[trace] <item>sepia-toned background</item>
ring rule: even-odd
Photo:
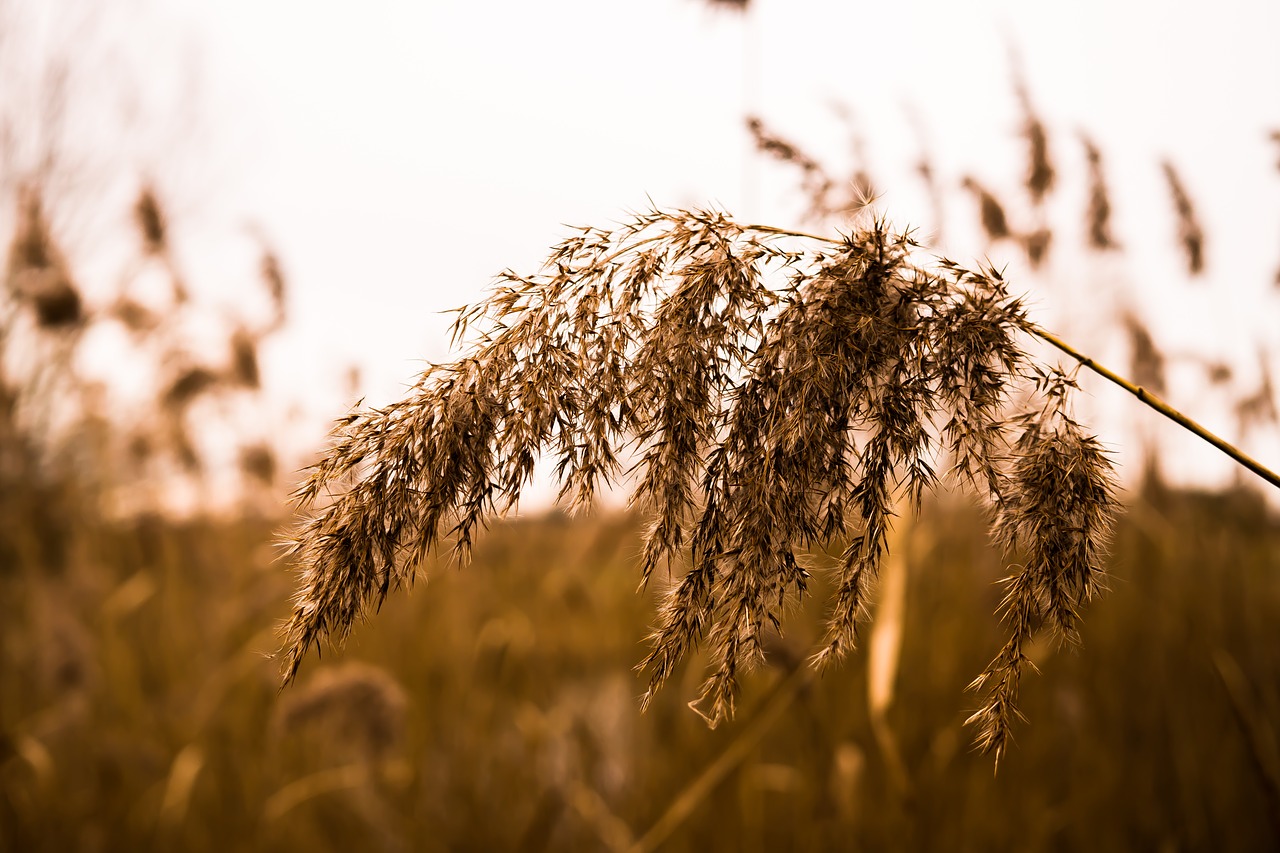
[[[477,300],[504,267],[531,273],[571,225],[612,224],[645,207],[715,206],[749,221],[834,233],[881,214],[948,258],[1000,266],[1040,321],[1273,467],[1280,465],[1280,128],[1276,6],[1246,1],[1186,10],[1155,3],[979,4],[665,0],[653,3],[368,3],[4,0],[0,11],[0,623],[0,850],[292,850],[1271,849],[1280,844],[1280,518],[1275,490],[1136,402],[1083,375],[1083,412],[1122,469],[1126,510],[1115,534],[1108,593],[1087,610],[1080,650],[1036,646],[1017,742],[996,773],[963,724],[979,699],[964,688],[999,646],[1000,561],[978,507],[942,496],[899,525],[901,592],[884,594],[862,653],[795,694],[787,686],[821,635],[823,577],[759,672],[746,675],[737,718],[712,731],[687,707],[704,673],[696,660],[641,713],[637,673],[660,588],[635,593],[641,518],[625,511],[625,490],[585,519],[552,508],[547,480],[479,542],[471,566],[424,565],[418,585],[280,692],[274,652],[295,579],[277,544],[292,519],[287,495],[349,406],[394,401],[427,362],[450,358],[448,309]]]

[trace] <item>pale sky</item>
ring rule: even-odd
[[[388,403],[414,378],[422,361],[447,358],[444,310],[475,299],[503,267],[531,272],[568,225],[609,223],[652,200],[662,207],[716,204],[745,219],[794,226],[800,208],[792,177],[753,156],[742,118],[750,111],[837,167],[848,164],[849,136],[831,104],[851,109],[866,144],[867,164],[884,193],[879,206],[896,223],[936,228],[913,170],[922,129],[949,190],[946,251],[962,263],[985,256],[968,196],[956,189],[966,173],[1015,198],[1025,168],[1011,78],[1011,46],[1055,145],[1061,187],[1051,205],[1054,221],[1078,229],[1083,208],[1085,167],[1075,133],[1086,129],[1103,149],[1124,257],[1107,261],[1069,250],[1047,276],[1032,276],[1011,248],[991,252],[1049,316],[1076,329],[1081,343],[1108,352],[1116,345],[1094,320],[1125,287],[1167,346],[1231,357],[1250,371],[1254,341],[1267,340],[1280,360],[1280,293],[1270,285],[1280,257],[1280,152],[1266,135],[1280,124],[1280,4],[1273,2],[1166,3],[1089,0],[1074,3],[754,0],[746,17],[712,8],[702,0],[497,2],[257,0],[156,0],[170,27],[186,32],[211,148],[217,151],[216,211],[257,223],[278,247],[292,282],[292,325],[269,352],[269,382],[302,402],[312,440],[344,407],[341,372],[357,363],[370,402]],[[1176,162],[1208,230],[1208,271],[1202,284],[1189,284],[1182,270],[1160,160]],[[1195,387],[1186,407],[1228,433],[1232,422]],[[1280,441],[1253,448],[1265,460],[1280,464]]]

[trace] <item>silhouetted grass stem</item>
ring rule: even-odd
[[[1051,333],[1036,325],[1027,323],[1026,330],[1070,356],[1083,366],[1121,387],[1145,404],[1217,448],[1234,460],[1278,488],[1280,488],[1280,475],[1258,462],[1230,443],[1210,431],[1167,403],[1151,391],[1133,383],[1092,359]]]

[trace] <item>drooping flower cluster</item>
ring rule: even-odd
[[[763,660],[763,633],[781,622],[786,602],[805,592],[811,571],[796,555],[830,541],[848,542],[838,566],[827,635],[813,663],[836,660],[851,650],[896,511],[914,506],[940,479],[941,464],[990,501],[997,541],[1029,559],[1011,582],[1006,606],[1011,642],[978,682],[994,684],[978,721],[982,744],[1000,751],[1012,720],[1025,639],[1041,619],[1072,637],[1078,608],[1097,586],[1102,546],[1114,507],[1110,463],[1070,416],[1064,378],[1032,369],[1023,351],[1029,321],[996,270],[970,271],[943,259],[931,269],[916,264],[917,244],[882,223],[834,240],[763,226],[739,225],[718,212],[645,213],[617,230],[584,229],[556,249],[539,276],[502,275],[485,302],[459,311],[454,340],[473,339],[463,358],[425,370],[409,397],[387,408],[356,412],[340,423],[333,446],[298,493],[304,507],[328,495],[293,536],[293,554],[301,569],[301,588],[285,630],[285,681],[293,678],[306,651],[326,636],[341,642],[356,620],[410,580],[421,558],[445,541],[465,560],[479,527],[516,504],[540,457],[553,459],[563,504],[588,507],[601,487],[629,476],[634,507],[650,516],[639,568],[646,583],[660,565],[684,570],[665,598],[646,660],[651,696],[696,645],[708,648],[712,665],[698,705],[712,725],[731,714],[739,673]]]

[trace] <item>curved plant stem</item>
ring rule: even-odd
[[[759,711],[730,745],[692,782],[676,797],[657,821],[632,847],[629,853],[651,853],[659,848],[669,837],[725,779],[736,768],[744,761],[800,693],[818,677],[819,673],[812,666],[800,665],[777,682],[761,704]]]
[[[1136,385],[1080,352],[1059,338],[1040,327],[1029,323],[1026,327],[1027,331],[1069,355],[1082,365],[1129,392],[1142,402],[1217,448],[1237,462],[1280,489],[1280,475],[1255,460],[1231,444],[1194,421],[1145,388]]]
[[[1084,354],[1053,334],[1033,323],[1026,323],[1026,331],[1038,337],[1070,356],[1082,365],[1124,389],[1150,407],[1217,448],[1234,460],[1276,487],[1280,489],[1280,475],[1185,415],[1148,390],[1133,383]],[[793,230],[757,225],[746,226],[743,230],[808,239],[834,244],[840,242],[829,238]]]

